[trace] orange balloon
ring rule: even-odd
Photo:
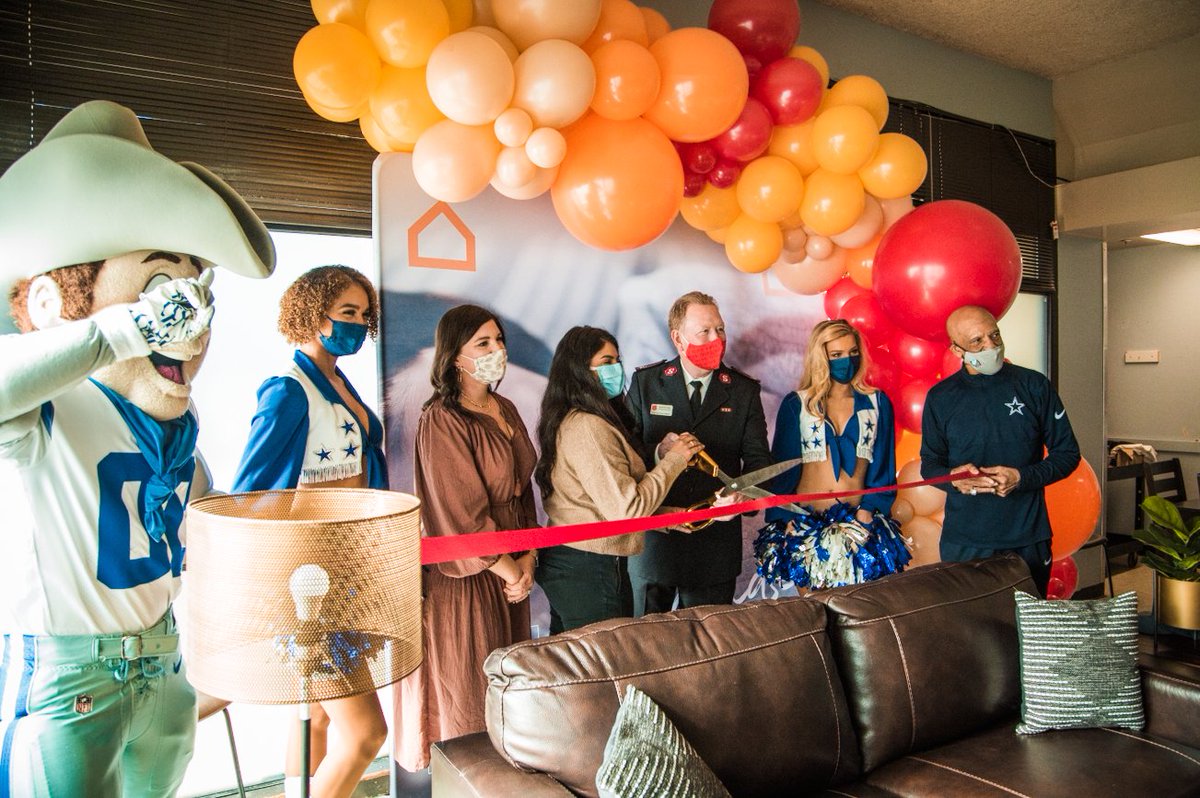
[[[852,105],[830,107],[817,116],[813,128],[813,152],[820,166],[826,170],[840,174],[854,174],[873,157],[878,147],[879,135],[874,119],[866,109]]]
[[[293,70],[298,84],[304,95],[322,108],[347,109],[362,106],[380,78],[381,65],[369,39],[360,31],[344,23],[327,23],[318,25],[305,33],[296,46],[293,58]]]
[[[358,119],[359,126],[365,140],[378,152],[411,152],[414,146],[413,142],[407,142],[393,138],[386,133],[373,117],[368,108]]]
[[[715,242],[724,245],[728,231],[728,227],[723,227],[712,230],[705,231],[706,235]]]
[[[864,288],[871,288],[873,280],[873,259],[882,235],[878,235],[862,247],[846,251],[847,271],[851,279],[858,285]],[[920,435],[906,431],[906,435],[915,435],[919,441]],[[898,462],[906,462],[898,457]]]
[[[590,55],[596,77],[596,85],[590,108],[598,114],[610,119],[630,119],[640,116],[652,105],[658,94],[660,86],[660,74],[658,63],[647,48],[635,42],[626,40],[614,40],[601,45]]]
[[[807,178],[804,198],[801,205],[801,214],[805,224],[820,235],[831,236],[843,232],[858,220],[865,208],[865,193],[861,182],[856,175],[842,175],[820,168]]]
[[[581,46],[588,54],[592,53],[605,43],[620,40],[632,41],[645,47],[649,46],[645,14],[630,0],[602,0],[600,16],[593,31]]]
[[[903,535],[913,541],[910,547],[912,558],[907,567],[909,568],[941,562],[940,553],[940,540],[942,529],[941,523],[925,516],[916,516],[902,526]]]
[[[697,196],[683,198],[680,203],[680,212],[686,222],[694,228],[705,231],[720,230],[728,227],[741,214],[735,188],[719,188],[707,183]]]
[[[330,121],[342,123],[354,121],[365,113],[369,113],[369,107],[366,102],[349,108],[328,108],[317,103],[304,92],[301,93],[309,107],[321,117]]]
[[[368,0],[311,0],[310,4],[315,18],[320,23],[327,23],[338,22],[350,25],[365,33],[365,13]]]
[[[929,516],[943,509],[945,505],[946,493],[934,485],[925,485],[920,487],[910,488],[903,488],[898,491],[897,497],[902,498],[913,506],[914,512],[917,516]],[[898,483],[902,484],[922,481],[919,459],[914,459],[905,463],[901,468],[897,476]]]
[[[805,257],[795,262],[790,262],[786,256],[774,264],[772,272],[784,287],[797,294],[814,296],[828,290],[845,275],[844,249],[834,251],[829,257],[820,260],[809,257]]]
[[[424,131],[444,117],[434,104],[427,89],[425,67],[407,69],[386,65],[383,70],[382,77],[370,97],[370,113],[375,123],[392,139],[409,143],[409,150]]]
[[[594,114],[589,114],[564,132],[567,142],[567,152],[551,191],[555,211],[567,230],[582,242],[601,249],[624,250],[641,246],[655,239],[670,226],[678,210],[683,188],[683,169],[673,145],[659,129],[642,119],[610,120]]]
[[[810,119],[800,124],[787,126],[774,126],[768,150],[769,154],[786,158],[798,168],[802,175],[806,177],[818,169],[820,165],[815,156],[813,145],[813,130],[816,119]]]
[[[765,222],[743,213],[728,228],[725,241],[726,255],[735,268],[747,273],[759,273],[771,267],[779,257],[782,250],[782,233],[777,224]]]
[[[420,66],[426,63],[435,46],[450,34],[450,18],[446,7],[441,0],[370,0],[366,13],[366,30],[380,56],[389,64],[409,68]]]
[[[728,39],[713,31],[701,28],[683,28],[668,33],[651,45],[650,50],[659,64],[661,76],[659,96],[643,116],[673,140],[684,142],[699,142],[712,138],[729,128],[740,115],[748,97],[749,79],[744,60],[736,48]]]
[[[909,196],[924,182],[928,167],[927,157],[919,144],[908,136],[898,133],[880,134],[877,151],[857,172],[866,190],[879,199],[897,199]]]
[[[670,25],[665,16],[656,10],[648,7],[640,7],[640,11],[644,16],[648,42],[652,44],[671,30]]]
[[[789,51],[788,56],[806,61],[814,66],[820,75],[822,86],[827,86],[828,84],[830,73],[827,61],[818,51],[811,47],[807,46],[795,46]]]
[[[895,461],[899,463],[906,464],[911,461],[919,460],[920,456],[921,435],[904,429],[895,443]]]
[[[743,170],[736,184],[738,204],[747,215],[764,222],[777,223],[787,218],[796,212],[803,197],[803,179],[798,169],[784,158],[776,156],[762,156],[751,161]]]
[[[889,110],[888,98],[882,86],[874,79],[864,75],[852,75],[841,79],[829,90],[823,103],[822,110],[837,106],[852,105],[861,107],[868,111],[875,120],[877,131],[881,129],[886,121]]]
[[[474,16],[474,5],[473,0],[442,0],[448,14],[449,24],[449,33],[455,33],[466,29],[471,26]]]
[[[1094,531],[1100,514],[1100,487],[1095,472],[1085,459],[1081,459],[1075,470],[1065,478],[1048,486],[1045,490],[1045,499],[1052,532],[1051,548],[1053,560],[1061,560],[1077,551]]]

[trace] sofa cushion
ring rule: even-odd
[[[600,798],[655,798],[666,795],[690,798],[730,798],[729,793],[657,704],[634,686],[628,685],[610,735],[596,781]]]
[[[1111,726],[1142,730],[1144,721],[1140,675],[1137,665],[1137,595],[1133,591],[1111,598],[1082,601],[1041,600],[1018,590],[1015,595],[1017,616],[1022,693],[1021,720],[1015,731],[1028,735],[1054,729]]]
[[[596,773],[625,688],[631,684],[654,699],[730,792],[736,795],[771,794],[783,785],[803,784],[810,790],[856,777],[859,761],[848,711],[826,632],[824,607],[806,599],[784,599],[733,606],[701,607],[637,619],[617,619],[497,650],[488,659],[487,727],[495,747],[514,765],[546,772],[580,795],[596,796]]]
[[[943,563],[922,567],[862,585],[844,587],[811,594],[830,610],[830,631],[860,744],[864,771],[868,771],[905,754],[953,740],[1018,715],[1020,692],[1013,589],[1034,590],[1027,566],[1014,554],[966,563]]]

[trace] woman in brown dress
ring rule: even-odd
[[[507,362],[503,326],[493,313],[475,305],[461,305],[445,313],[437,326],[431,380],[434,390],[419,419],[415,449],[415,488],[420,500],[425,536],[439,536],[524,528],[537,525],[531,478],[537,456],[524,424],[512,402],[495,392]],[[448,562],[424,568],[424,664],[395,690],[396,762],[411,772],[427,767],[431,743],[483,730],[486,683],[482,664],[491,650],[530,638],[529,592],[532,586],[535,552]]]

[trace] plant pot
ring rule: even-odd
[[[1158,622],[1170,626],[1190,630],[1200,630],[1200,582],[1182,581],[1168,578],[1156,573],[1157,613]]]

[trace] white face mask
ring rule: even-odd
[[[963,361],[977,372],[988,376],[996,374],[1003,367],[1004,345],[1002,344],[990,349],[984,349],[977,352],[964,352]]]
[[[506,368],[507,354],[505,349],[499,349],[489,353],[473,359],[465,355],[460,356],[465,359],[473,362],[474,370],[466,373],[478,381],[490,385],[495,385],[504,377]]]

